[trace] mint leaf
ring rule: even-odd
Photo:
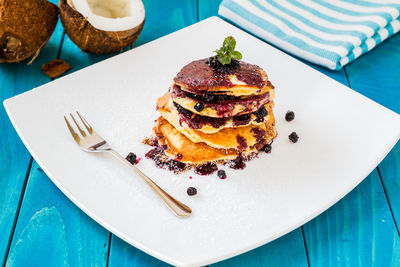
[[[218,58],[220,59],[217,59],[221,62],[220,63],[224,65],[232,63],[231,62],[231,57],[230,55],[226,55],[224,56]]]
[[[231,57],[234,59],[238,60],[242,59],[242,54],[238,51],[234,51],[230,53]]]
[[[223,48],[226,48],[228,52],[233,52],[235,48],[236,44],[236,43],[235,39],[231,36],[226,37],[223,43]]]
[[[219,49],[213,52],[217,53],[219,62],[224,65],[229,64],[230,64],[232,59],[239,60],[242,58],[242,54],[238,51],[235,51],[236,44],[236,40],[231,36],[229,36],[224,39],[222,47]]]

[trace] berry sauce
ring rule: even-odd
[[[170,159],[166,159],[165,156],[164,151],[165,149],[160,147],[156,147],[146,153],[145,157],[151,159],[155,162],[156,166],[163,169],[167,169],[177,174],[182,172],[186,170],[188,166],[184,163],[174,160]]]
[[[194,94],[183,90],[179,86],[175,84],[172,88],[171,93],[172,98],[191,98],[200,101],[199,103],[207,104],[212,105],[210,104],[215,104],[215,105],[227,103],[232,104],[240,104],[244,105],[246,102],[259,101],[269,97],[269,92],[257,95],[243,97],[239,96],[226,95],[220,94],[215,94],[209,93],[201,95]]]
[[[203,175],[209,175],[217,171],[218,169],[217,165],[214,163],[205,163],[205,164],[195,167],[194,171],[196,174]]]
[[[233,62],[232,66],[224,67],[222,69],[213,67],[213,58],[207,58],[195,61],[194,61],[183,67],[174,79],[176,83],[184,84],[191,92],[198,94],[206,93],[211,87],[225,87],[230,88],[234,86],[231,82],[229,78],[230,75],[236,75],[239,80],[244,82],[250,86],[254,86],[260,89],[264,87],[265,82],[260,72],[260,67],[240,61],[235,67],[236,61]]]
[[[262,142],[265,137],[266,133],[266,131],[258,128],[254,128],[250,130],[252,131],[250,132],[252,132],[254,137],[256,138],[256,142],[258,143]]]
[[[243,114],[245,115],[241,115],[235,116],[233,118],[233,126],[238,126],[245,125],[249,124],[251,119],[251,115],[249,114]]]
[[[239,135],[236,136],[236,137],[238,145],[237,147],[239,150],[243,150],[247,148],[248,146],[246,142],[245,138]]]
[[[185,109],[181,106],[175,102],[172,102],[178,111],[180,116],[179,123],[182,127],[182,122],[186,122],[188,126],[192,129],[201,129],[205,125],[211,125],[212,127],[217,129],[226,124],[230,118],[226,117],[227,118],[220,118],[208,117],[195,114],[190,111]],[[242,114],[244,115],[239,115],[231,117],[232,121],[234,127],[245,125],[248,125],[252,119],[251,114]],[[261,121],[256,120],[259,122],[265,121],[263,117]],[[257,116],[257,111],[252,113]]]
[[[232,117],[232,113],[236,105],[244,106],[244,110],[237,115],[249,113],[257,109],[257,115],[263,108],[263,106],[269,102],[269,91],[263,94],[250,96],[244,97],[246,98],[224,95],[218,95],[218,98],[215,98],[211,101],[204,101],[204,97],[199,97],[199,95],[195,95],[187,92],[184,92],[178,85],[174,85],[170,93],[172,98],[172,99],[183,98],[191,98],[192,100],[197,102],[196,105],[201,103],[203,108],[209,107],[216,111],[219,117]],[[191,111],[185,113],[189,116],[191,116]],[[262,119],[265,116],[259,115]]]
[[[229,167],[236,170],[240,169],[244,169],[246,166],[245,160],[242,156],[238,156],[237,158],[229,162],[228,165]]]

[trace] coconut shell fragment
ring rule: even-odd
[[[83,15],[76,10],[73,4],[70,0],[59,0],[60,13],[60,17],[66,33],[69,37],[82,51],[95,54],[105,54],[120,51],[125,47],[131,45],[136,41],[140,34],[144,25],[144,21],[135,27],[134,28],[122,31],[104,31],[93,27]]]
[[[42,48],[49,39],[58,21],[58,7],[55,5],[45,0],[0,0],[0,63],[5,62],[12,63],[19,62],[32,57],[31,62],[36,58]]]
[[[57,77],[61,75],[70,69],[71,69],[71,66],[65,61],[61,59],[56,59],[42,65],[42,71],[46,74],[51,78],[53,78]]]

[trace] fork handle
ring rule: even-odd
[[[128,167],[132,169],[138,173],[147,183],[157,194],[174,214],[180,217],[188,217],[191,213],[192,212],[191,208],[182,203],[174,198],[165,191],[160,187],[146,175],[135,166],[128,161],[116,151],[112,149],[108,150],[108,151]]]

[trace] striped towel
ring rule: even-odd
[[[333,70],[339,70],[348,63],[370,50],[380,43],[400,30],[400,0],[223,0],[219,9],[219,14],[248,31],[280,48],[297,56]]]

